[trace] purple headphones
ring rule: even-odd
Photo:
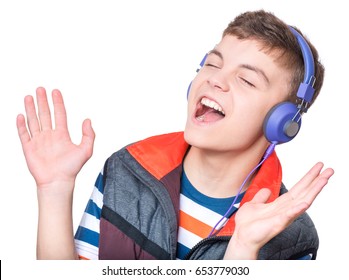
[[[279,144],[287,142],[293,139],[299,131],[301,126],[301,115],[307,111],[309,103],[313,98],[314,93],[315,73],[314,59],[310,48],[306,41],[294,28],[290,27],[290,29],[297,39],[302,52],[304,64],[304,78],[297,91],[297,96],[301,101],[299,105],[297,105],[291,102],[283,102],[275,106],[269,111],[264,120],[263,129],[265,136],[269,142]]]
[[[315,70],[314,59],[310,48],[306,41],[299,32],[296,31],[293,27],[289,27],[291,31],[297,39],[302,53],[304,64],[304,78],[297,91],[297,97],[301,100],[298,105],[291,102],[283,102],[276,105],[269,111],[264,120],[263,127],[264,135],[270,143],[279,144],[287,142],[293,139],[300,131],[302,114],[306,112],[309,104],[313,98],[314,92],[313,86],[315,82]],[[197,71],[203,66],[207,56],[207,53],[200,63],[200,67]],[[188,96],[191,84],[190,82],[187,92],[187,96]]]

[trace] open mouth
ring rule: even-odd
[[[197,106],[195,115],[195,119],[200,122],[215,122],[224,118],[225,117],[225,113],[220,105],[214,101],[205,97],[203,97]]]

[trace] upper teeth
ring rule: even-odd
[[[203,99],[202,97],[201,104],[202,104],[208,107],[212,108],[217,111],[218,111],[224,115],[225,115],[225,112],[224,112],[222,107],[214,101],[209,99],[205,97]]]

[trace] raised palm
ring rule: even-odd
[[[89,120],[84,121],[82,127],[83,136],[80,145],[72,144],[67,125],[67,118],[64,103],[61,93],[57,90],[52,91],[52,95],[54,110],[54,128],[52,123],[51,114],[47,99],[46,92],[44,88],[38,88],[36,92],[37,100],[37,111],[32,96],[25,97],[25,107],[27,118],[27,126],[25,117],[21,114],[17,117],[17,127],[23,150],[27,163],[29,169],[39,187],[51,184],[57,182],[73,182],[81,168],[91,156],[93,151],[93,145],[95,136]]]
[[[244,204],[237,213],[236,218],[236,226],[233,238],[254,250],[258,250],[271,239],[282,231],[300,215],[308,209],[326,184],[334,172],[331,168],[325,169],[322,173],[323,163],[317,163],[290,191],[282,195],[272,202],[266,203],[271,191],[267,189],[260,190],[250,202]]]

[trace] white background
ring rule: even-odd
[[[336,173],[309,211],[318,229],[320,240],[318,259],[330,263],[343,261],[348,251],[347,209],[346,204],[348,194],[346,162],[349,156],[346,140],[348,91],[345,86],[347,82],[348,48],[346,37],[349,20],[343,3],[339,1],[218,1],[158,1],[154,0],[101,1],[0,1],[0,120],[1,136],[0,140],[1,204],[0,258],[4,260],[35,260],[37,210],[36,187],[24,160],[15,124],[16,114],[24,112],[23,99],[25,95],[34,94],[37,86],[45,86],[49,92],[58,87],[63,93],[68,113],[71,136],[76,143],[80,142],[82,120],[89,117],[97,134],[93,158],[84,166],[78,177],[74,203],[74,224],[76,228],[92,189],[93,183],[105,160],[111,153],[131,142],[156,134],[183,130],[186,116],[186,90],[204,53],[218,42],[223,30],[231,20],[241,12],[263,8],[274,13],[289,24],[299,27],[318,49],[322,61],[326,68],[325,82],[320,96],[311,110],[304,116],[301,133],[291,142],[276,148],[283,166],[284,182],[290,189],[314,163],[320,160],[335,169]]]

